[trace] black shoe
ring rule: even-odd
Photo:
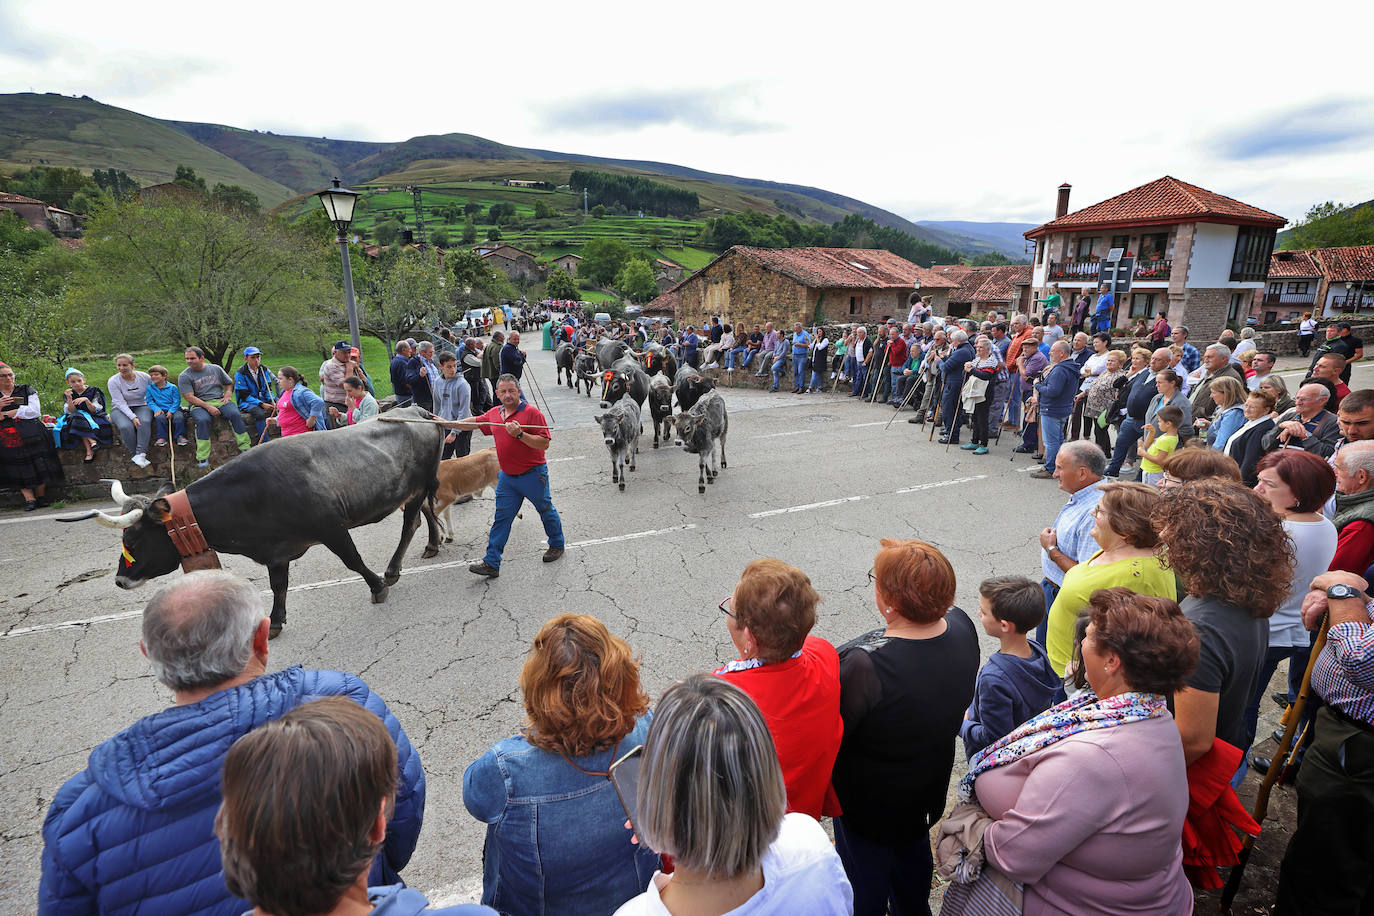
[[[499,576],[499,570],[484,561],[480,561],[469,566],[469,571],[475,574],[491,578],[495,578]]]
[[[1289,699],[1286,692],[1276,692],[1271,695],[1271,699],[1281,708],[1287,709],[1289,703]]]
[[[907,420],[908,424],[923,424],[923,418],[918,415]]]
[[[564,554],[565,550],[564,548],[558,548],[550,547],[544,552],[542,559],[546,563],[552,562],[558,559]]]
[[[1031,456],[1033,460],[1038,461],[1043,461],[1045,457],[1043,453],[1036,453]]]
[[[1285,785],[1292,785],[1296,782],[1297,774],[1301,764],[1301,757],[1297,762],[1280,773],[1280,782]],[[1250,758],[1250,765],[1260,772],[1262,778],[1267,774],[1273,758],[1256,755]]]
[[[1032,453],[1032,449],[1023,445],[1018,445],[1011,450],[1015,453],[1022,454],[1028,454]]]
[[[1274,741],[1280,744],[1282,743],[1285,729],[1281,727],[1274,730],[1271,736]]]
[[[35,511],[38,507],[36,500],[27,500],[24,507],[23,511],[28,512]]]
[[[1250,766],[1262,774],[1266,774],[1272,764],[1272,758],[1257,755],[1250,757]]]
[[[38,507],[41,508],[49,507],[52,503],[47,499],[41,496],[34,499]]]

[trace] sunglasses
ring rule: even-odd
[[[732,612],[731,608],[734,596],[731,595],[719,603],[718,607],[721,612],[732,619],[736,619],[736,615]]]

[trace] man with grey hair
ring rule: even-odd
[[[407,380],[414,405],[432,411],[434,404],[431,382],[439,373],[433,361],[434,350],[433,343],[429,341],[421,341],[414,347],[414,354],[407,362]]]
[[[1059,489],[1069,494],[1069,499],[1059,512],[1053,525],[1042,530],[1039,539],[1042,550],[1042,586],[1047,613],[1062,585],[1066,572],[1079,563],[1084,562],[1101,548],[1089,533],[1095,525],[1094,511],[1102,495],[1099,489],[1107,463],[1106,455],[1095,443],[1088,440],[1076,440],[1062,445],[1057,452],[1053,477],[1058,480]],[[1043,619],[1036,632],[1037,639],[1044,645],[1047,625]]]
[[[1374,441],[1351,441],[1336,453],[1332,462],[1336,478],[1335,510],[1333,520],[1338,532],[1336,551],[1330,565],[1330,570],[1342,570],[1363,576],[1370,566],[1374,564]]]
[[[1266,452],[1282,448],[1300,448],[1328,459],[1335,452],[1341,433],[1337,417],[1326,409],[1330,393],[1326,386],[1315,383],[1301,385],[1295,397],[1295,406],[1279,416],[1274,428],[1262,436],[1261,445]]]
[[[1230,348],[1222,344],[1212,344],[1205,348],[1202,359],[1203,377],[1193,383],[1191,402],[1193,420],[1201,417],[1210,419],[1218,406],[1211,396],[1211,382],[1215,379],[1225,376],[1233,378],[1245,388],[1245,379],[1241,370],[1230,361],[1231,353]]]
[[[940,371],[943,377],[941,401],[942,433],[939,439],[941,443],[958,444],[964,417],[960,393],[965,377],[966,367],[976,356],[975,348],[969,342],[969,334],[963,330],[955,330],[948,335],[952,349],[950,355],[941,362]]]
[[[393,815],[386,820],[386,839],[369,876],[369,885],[394,885],[416,846],[424,811],[426,781],[417,752],[384,702],[358,677],[343,672],[293,667],[267,674],[269,624],[258,589],[245,579],[219,570],[190,573],[157,591],[143,612],[141,648],[159,681],[173,692],[173,706],[138,721],[91,751],[87,768],[66,782],[55,795],[43,826],[44,845],[38,910],[43,913],[168,913],[239,914],[252,907],[226,890],[213,823],[220,804],[220,770],[224,754],[236,739],[308,700],[326,696],[345,696],[379,716],[397,744],[400,776]]]
[[[1040,430],[1044,445],[1044,465],[1031,472],[1029,476],[1040,479],[1050,479],[1056,475],[1056,456],[1065,438],[1067,425],[1072,412],[1074,399],[1079,383],[1079,368],[1072,359],[1070,346],[1061,339],[1050,348],[1050,367],[1034,386],[1035,393],[1032,397],[1040,411]]]

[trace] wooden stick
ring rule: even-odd
[[[453,422],[463,422],[461,421],[448,421],[440,419],[434,419],[399,417],[393,417],[381,415],[376,418],[381,421],[390,422],[442,425]],[[548,430],[552,428],[547,425],[528,425],[520,424],[521,430]],[[504,427],[504,423],[485,422],[476,424],[479,426]]]

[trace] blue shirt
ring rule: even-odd
[[[1190,343],[1185,342],[1181,348],[1182,349],[1181,362],[1188,374],[1194,371],[1201,365],[1201,355],[1199,349]]]
[[[804,330],[796,333],[792,340],[792,348],[794,356],[804,356],[811,344],[811,336]]]
[[[1071,495],[1056,517],[1054,525],[1059,551],[1079,563],[1084,562],[1101,548],[1089,534],[1094,524],[1092,513],[1102,496],[1099,486],[1100,479]],[[1042,575],[1057,586],[1062,585],[1065,573],[1050,557],[1048,551],[1042,550]]]

